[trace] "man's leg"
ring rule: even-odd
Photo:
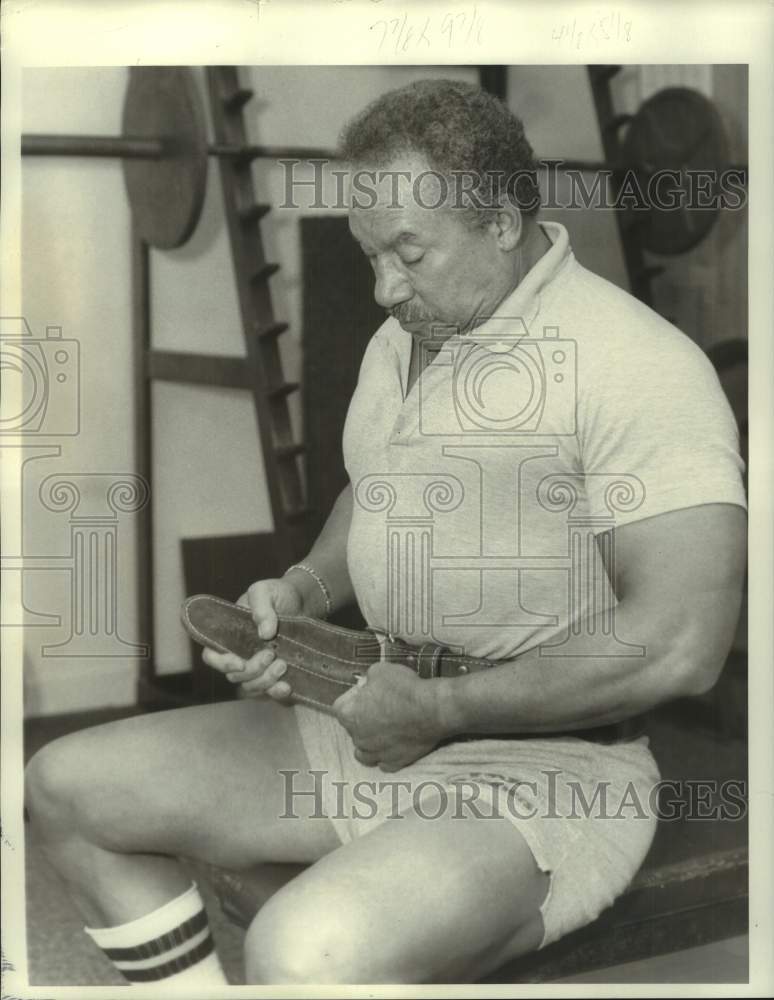
[[[285,808],[281,768],[308,768],[294,713],[285,706],[250,700],[151,714],[75,733],[46,746],[32,759],[27,770],[27,803],[34,834],[42,849],[66,883],[89,925],[102,929],[127,928],[153,914],[147,940],[156,939],[185,923],[188,933],[198,926],[195,910],[202,905],[190,896],[190,882],[175,857],[180,856],[239,868],[263,861],[313,861],[340,844],[329,820],[289,824],[279,818]],[[116,935],[95,935],[102,948],[115,952],[127,938],[122,930]]]
[[[476,980],[508,960],[538,948],[544,934],[540,907],[548,892],[549,876],[539,870],[523,836],[504,818],[423,819],[415,814],[387,821],[371,833],[324,857],[269,900],[257,915],[246,937],[246,974],[248,983],[423,983],[464,982]]]

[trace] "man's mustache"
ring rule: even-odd
[[[428,321],[433,318],[420,310],[411,309],[404,306],[398,306],[388,309],[388,313],[400,323],[412,323]]]

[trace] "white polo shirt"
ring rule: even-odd
[[[366,622],[415,643],[433,640],[464,649],[471,655],[508,659],[540,643],[562,643],[570,634],[594,656],[606,649],[620,654],[610,612],[614,602],[595,539],[619,525],[707,502],[746,505],[735,421],[710,362],[685,335],[631,296],[579,265],[570,249],[567,231],[556,223],[541,224],[552,245],[492,317],[471,334],[448,338],[407,394],[412,338],[394,319],[387,319],[368,344],[344,429],[344,460],[356,495],[347,550],[350,575]]]

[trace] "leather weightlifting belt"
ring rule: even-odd
[[[456,677],[492,669],[500,665],[495,661],[464,656],[432,641],[416,647],[377,630],[357,631],[312,618],[279,616],[277,633],[271,641],[260,638],[250,610],[210,595],[195,595],[183,602],[181,615],[184,628],[197,643],[223,653],[230,652],[245,660],[266,647],[273,649],[276,657],[286,661],[287,669],[284,677],[292,689],[291,700],[331,714],[333,702],[362,677],[373,662],[379,659],[405,665],[425,679]],[[628,720],[622,723],[560,733],[534,733],[486,734],[459,737],[463,739],[489,738],[534,739],[569,736],[600,743],[611,743],[634,739],[643,732],[641,720]]]

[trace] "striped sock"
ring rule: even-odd
[[[105,928],[85,928],[87,933],[130,983],[140,985],[169,983],[176,985],[195,981],[199,984],[214,985],[229,985],[215,950],[202,898],[194,882],[186,892],[151,913],[123,925]]]

